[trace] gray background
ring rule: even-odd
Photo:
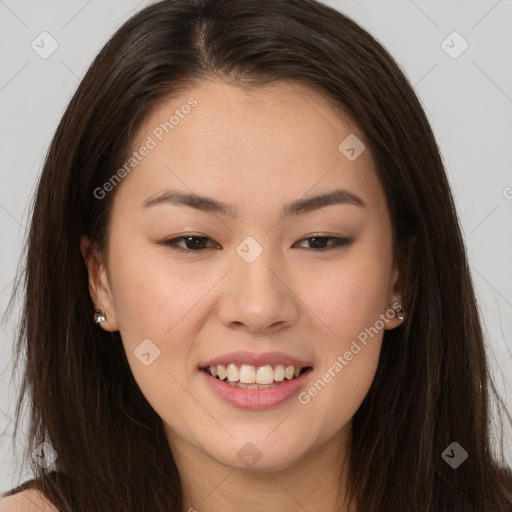
[[[340,1],[327,2],[355,19],[380,40],[401,65],[420,96],[439,143],[457,204],[487,335],[491,360],[498,387],[510,409],[512,405],[512,220],[512,41],[512,0],[393,0]],[[28,219],[29,205],[49,142],[67,103],[89,64],[114,30],[148,1],[88,0],[0,0],[0,139],[1,143],[0,172],[0,315],[7,305],[20,256]],[[11,378],[12,325],[1,326],[0,402],[0,492],[17,484],[20,476],[14,472],[16,457],[11,448],[13,406],[17,385]],[[30,47],[33,41],[42,46],[40,35],[45,30],[58,42],[58,49],[45,60]],[[512,433],[507,431],[507,456],[512,464]],[[464,47],[463,39],[448,35],[456,30],[469,45],[465,52],[457,56]],[[50,42],[47,38],[43,48],[50,49]]]

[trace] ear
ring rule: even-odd
[[[106,315],[106,321],[100,325],[105,330],[113,332],[118,330],[118,325],[114,313],[115,311],[113,298],[110,287],[105,266],[103,262],[100,254],[96,247],[87,236],[83,235],[80,241],[80,250],[87,268],[88,275],[89,291],[95,309],[101,309]],[[93,321],[93,313],[91,310],[91,321]]]
[[[410,274],[411,261],[411,257],[416,237],[412,238],[401,244],[398,250],[391,274],[388,302],[387,306],[387,310],[391,310],[395,312],[393,318],[386,322],[385,329],[392,329],[402,324],[406,318],[408,313],[407,308],[409,294],[409,290],[408,286]],[[398,313],[400,308],[399,305],[404,307],[407,310],[403,313]],[[398,319],[398,314],[404,318],[404,320]]]

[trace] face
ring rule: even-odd
[[[119,330],[133,375],[149,403],[162,419],[171,447],[188,447],[205,457],[234,468],[253,467],[264,471],[288,468],[350,431],[352,417],[368,391],[376,371],[383,332],[400,324],[394,312],[400,299],[399,272],[393,261],[390,217],[369,148],[364,149],[365,135],[347,120],[343,121],[326,98],[298,83],[274,85],[251,91],[214,81],[158,104],[141,125],[132,149],[138,153],[121,174],[122,180],[104,193],[115,193],[110,225],[109,246],[103,265],[94,255],[89,240],[84,236],[81,248],[89,271],[91,295],[95,305],[107,313],[106,331]],[[219,380],[227,374],[232,384]]]

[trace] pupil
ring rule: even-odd
[[[321,246],[324,241],[322,238],[318,237],[313,237],[312,236],[310,245],[314,247],[314,248],[318,248],[319,244]]]
[[[192,245],[193,247],[197,247],[201,245],[201,243],[204,243],[204,240],[198,237],[187,237],[187,246]],[[191,243],[191,241],[195,241],[195,243]]]

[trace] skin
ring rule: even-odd
[[[108,254],[99,255],[87,237],[82,237],[81,250],[88,268],[90,293],[95,306],[108,314],[103,329],[120,332],[133,375],[149,403],[161,417],[184,484],[186,509],[213,512],[232,510],[335,510],[337,488],[344,485],[352,418],[367,393],[375,375],[384,329],[393,329],[402,322],[395,315],[307,405],[294,398],[279,407],[261,411],[247,411],[222,402],[203,382],[197,366],[208,359],[237,349],[259,352],[278,350],[312,362],[313,369],[303,389],[307,389],[350,348],[352,341],[402,298],[402,273],[392,256],[392,227],[384,193],[376,174],[370,149],[351,162],[337,148],[350,133],[366,141],[356,126],[340,116],[323,96],[301,84],[281,83],[250,91],[215,80],[162,102],[149,114],[137,133],[133,148],[138,149],[155,128],[193,96],[199,103],[116,187],[111,220]],[[189,207],[165,204],[142,208],[147,197],[172,189],[209,196],[237,207],[237,219],[199,211]],[[306,214],[280,218],[282,204],[337,188],[347,189],[364,200],[365,208],[350,204],[331,205]],[[159,241],[184,236],[206,236],[208,249],[185,254],[161,245]],[[353,237],[352,244],[321,251],[308,238],[317,233],[333,237]],[[248,235],[254,238],[264,251],[253,263],[247,263],[235,250]],[[133,353],[143,339],[151,339],[161,354],[147,367]],[[236,454],[249,441],[262,453],[256,465],[247,468]],[[193,252],[194,245],[179,244]]]

